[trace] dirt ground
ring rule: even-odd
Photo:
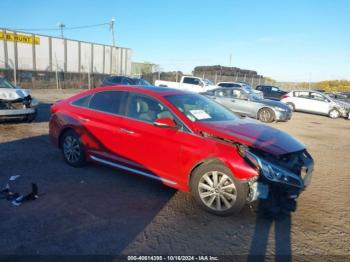
[[[14,188],[22,192],[30,191],[30,182],[37,182],[41,198],[18,207],[12,206],[10,202],[0,199],[0,254],[126,254],[139,255],[162,254],[185,255],[248,255],[266,255],[277,254],[299,256],[304,255],[311,260],[321,256],[333,261],[350,255],[350,121],[339,119],[333,120],[326,117],[300,113],[294,113],[291,121],[284,123],[272,123],[273,127],[286,131],[306,144],[309,151],[315,159],[315,171],[310,187],[303,193],[298,201],[298,210],[280,222],[257,218],[253,208],[247,207],[237,216],[219,217],[206,213],[197,206],[190,194],[176,191],[152,180],[102,166],[92,165],[77,169],[70,167],[64,163],[59,151],[52,146],[48,138],[48,123],[50,102],[69,96],[80,90],[35,90],[33,94],[42,101],[37,120],[31,124],[22,123],[0,124],[0,187],[4,186],[11,175],[18,175],[22,176],[13,183]]]

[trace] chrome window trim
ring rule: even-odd
[[[150,178],[163,182],[174,185],[178,184],[177,183],[177,182],[167,179],[156,176],[149,173],[132,168],[109,161],[105,160],[95,156],[91,155],[90,157],[95,161],[114,167],[128,171]]]

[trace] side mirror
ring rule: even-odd
[[[164,118],[159,118],[155,120],[153,124],[154,124],[154,126],[165,128],[170,128],[177,129],[177,127],[178,127],[176,123],[173,119],[166,117]]]

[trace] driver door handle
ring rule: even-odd
[[[84,122],[89,122],[90,120],[90,119],[82,117],[80,117],[78,118]]]
[[[134,131],[123,128],[120,128],[119,131],[126,134],[134,134],[135,132]]]

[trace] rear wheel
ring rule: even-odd
[[[243,184],[236,180],[228,168],[224,165],[215,163],[201,166],[195,170],[192,176],[191,187],[192,185],[192,193],[197,202],[206,210],[214,214],[223,216],[239,212],[246,203],[247,192],[247,188],[245,184]]]
[[[84,165],[85,165],[86,161],[85,156],[85,148],[83,144],[81,143],[80,138],[73,130],[68,130],[70,131],[65,132],[62,137],[61,140],[61,148],[63,157],[68,164],[74,167],[80,167]]]
[[[274,121],[275,117],[274,111],[272,109],[268,108],[263,108],[259,110],[258,115],[258,119],[263,122],[269,123]]]
[[[286,103],[287,106],[293,111],[295,111],[295,105],[292,103]]]
[[[330,118],[335,119],[339,117],[340,116],[340,112],[336,109],[332,109],[331,111],[330,109],[329,116]]]

